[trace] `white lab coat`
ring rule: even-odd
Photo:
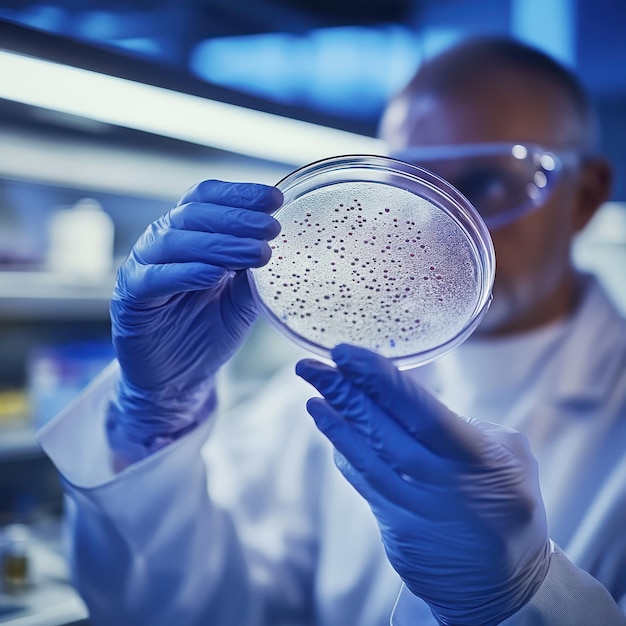
[[[69,409],[41,431],[40,442],[63,475],[68,495],[68,519],[73,539],[71,561],[77,586],[89,606],[93,623],[120,626],[262,625],[379,626],[387,623],[402,583],[385,558],[373,516],[367,506],[333,466],[330,446],[315,428],[303,405],[313,390],[288,369],[279,373],[255,399],[207,422],[182,439],[117,475],[111,471],[104,433],[105,408],[117,373],[113,365]],[[622,618],[606,588],[618,599],[626,595],[626,327],[594,281],[590,281],[585,300],[573,319],[506,342],[467,342],[451,355],[413,374],[461,413],[517,427],[528,435],[538,458],[551,535],[575,563],[599,578],[605,589],[555,548],[547,578],[529,603],[504,623],[513,625],[532,624],[622,624]],[[394,613],[394,625],[413,626],[435,623],[426,605],[403,588]],[[507,358],[494,368],[491,357]]]

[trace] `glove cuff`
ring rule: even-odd
[[[136,389],[121,377],[116,386],[116,393],[109,403],[106,421],[106,428],[108,443],[118,459],[125,465],[137,462],[185,435],[209,417],[217,406],[217,398],[214,379],[210,378],[194,389],[178,393],[167,390],[160,394],[146,396],[145,392]]]
[[[461,625],[468,626],[496,626],[514,614],[533,597],[542,584],[546,576],[550,565],[551,551],[550,541],[547,539],[533,559],[529,560],[525,566],[512,573],[510,578],[503,581],[500,589],[492,589],[488,595],[475,588],[471,603],[475,608],[470,610],[461,606],[452,610],[448,607],[440,609],[433,604],[429,606],[437,622],[443,626]]]

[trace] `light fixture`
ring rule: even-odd
[[[354,153],[379,154],[384,150],[382,140],[229,104],[45,60],[0,50],[0,98],[184,141],[290,165],[298,166],[329,156]]]
[[[526,158],[528,154],[528,151],[526,147],[522,145],[518,144],[517,144],[512,147],[512,153],[515,158],[521,160]]]

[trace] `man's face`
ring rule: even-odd
[[[571,148],[581,133],[576,116],[563,95],[555,89],[529,78],[506,75],[491,77],[471,90],[457,91],[454,96],[441,96],[425,93],[394,103],[387,113],[382,128],[382,135],[392,153],[416,147],[485,143],[522,143],[537,144],[554,151]],[[559,304],[554,300],[564,296],[563,285],[570,275],[570,243],[576,231],[575,211],[577,188],[576,168],[563,170],[546,200],[537,208],[509,224],[490,229],[496,253],[496,274],[493,303],[478,332],[485,333],[505,333],[542,323]],[[457,158],[447,164],[439,173],[453,184],[462,163]]]

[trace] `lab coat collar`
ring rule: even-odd
[[[562,357],[559,361],[562,365],[554,376],[554,381],[557,386],[561,403],[577,407],[584,405],[595,405],[603,401],[614,387],[619,377],[624,375],[626,351],[626,321],[619,313],[595,277],[588,275],[582,276],[584,291],[582,300],[570,323],[570,331],[567,335],[562,348]]]

